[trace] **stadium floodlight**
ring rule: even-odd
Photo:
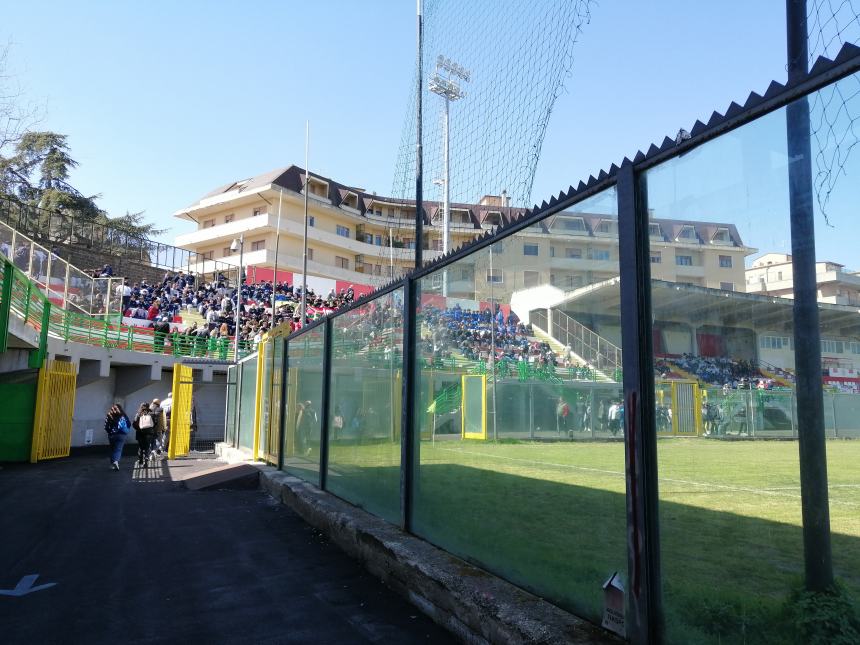
[[[453,79],[452,76],[468,82],[470,73],[461,66],[442,55],[438,55],[436,69],[429,83],[429,90],[444,99],[443,126],[443,145],[444,167],[442,182],[444,183],[442,249],[443,253],[448,253],[450,240],[450,149],[449,110],[450,102],[458,100],[465,96],[458,81]],[[447,296],[447,272],[443,276],[443,296]]]

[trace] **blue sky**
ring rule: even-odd
[[[169,230],[167,240],[188,227],[170,215],[219,184],[304,160],[304,120],[311,120],[311,169],[336,179],[383,193],[389,193],[415,56],[415,0],[393,0],[241,3],[151,0],[147,2],[34,2],[3,4],[0,40],[12,43],[10,67],[31,100],[44,105],[43,128],[66,133],[80,166],[71,179],[85,192],[103,194],[100,204],[112,214],[144,210],[148,219]],[[604,0],[597,5],[576,49],[573,72],[551,118],[532,199],[538,202],[650,144],[739,99],[785,76],[784,0],[723,0],[718,16],[710,3],[670,1]]]

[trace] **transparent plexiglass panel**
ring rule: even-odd
[[[257,374],[258,361],[257,355],[255,354],[238,364],[241,371],[238,416],[238,447],[248,450],[253,450],[253,445],[256,412]]]
[[[288,365],[286,398],[284,410],[284,425],[285,433],[283,470],[318,485],[320,477],[320,446],[322,422],[323,362],[325,339],[325,325],[320,325],[289,341],[288,347]]]
[[[13,239],[14,234],[14,230],[5,223],[0,222],[0,254],[7,259],[12,260],[14,256],[15,247]]]
[[[327,486],[331,492],[392,522],[398,522],[400,515],[400,440],[402,385],[403,321],[403,289],[382,296],[336,317],[332,322],[332,369],[330,377],[330,411],[328,438],[329,452]]]
[[[811,173],[815,219],[816,261],[816,279],[818,292],[827,451],[828,489],[834,574],[853,597],[855,613],[860,614],[860,281],[857,245],[860,241],[857,216],[860,199],[860,144],[857,119],[860,114],[860,75],[854,74],[810,96]]]
[[[616,196],[614,187],[502,240],[420,280],[417,418],[420,437],[413,530],[428,540],[586,618],[600,623],[604,604],[604,583],[616,573],[624,583],[627,571],[624,460],[621,397],[621,347]]]
[[[92,312],[93,294],[94,285],[92,277],[70,265],[68,288],[67,305],[70,310],[88,315]]]
[[[798,435],[812,430],[799,424],[797,411],[789,169],[792,164],[810,164],[809,157],[789,155],[787,113],[783,108],[648,171],[643,178],[649,209],[658,434],[660,509],[664,602],[668,639],[672,643],[795,642],[796,632],[783,614],[790,595],[802,585],[804,568]],[[828,440],[834,556],[841,579],[856,597],[860,587],[858,552],[857,454],[852,454],[853,444]],[[843,268],[819,261],[821,334],[825,363],[851,370],[850,343],[858,340],[858,310],[837,303],[839,292],[828,293],[832,277]],[[822,260],[850,260],[854,254],[848,244],[856,224],[833,233],[820,215],[815,227],[833,241]],[[828,437],[835,437],[840,420],[855,405],[825,393],[825,421]],[[857,183],[846,177],[845,188],[851,187],[850,220],[856,211]]]

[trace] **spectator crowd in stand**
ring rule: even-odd
[[[676,366],[695,377],[699,380],[709,384],[721,386],[728,385],[729,388],[749,388],[751,383],[755,385],[760,381],[767,381],[754,363],[741,359],[737,360],[725,357],[716,357],[694,356],[690,354],[684,354],[679,357],[658,359],[655,363],[656,374],[663,378],[677,377],[673,370]]]
[[[115,289],[122,300],[123,315],[128,318],[148,321],[158,334],[180,333],[194,339],[185,341],[204,353],[211,339],[219,340],[219,347],[236,332],[237,290],[230,286],[223,274],[217,274],[209,281],[200,280],[193,274],[180,271],[176,273],[166,272],[160,284],[150,284],[145,280],[131,283],[127,280]],[[291,332],[301,328],[301,287],[285,283],[263,282],[242,285],[239,307],[239,345],[248,348],[256,345],[267,331],[281,324],[289,324]],[[333,288],[324,298],[308,288],[306,300],[306,324],[354,300],[354,291],[351,286],[336,293]],[[180,330],[178,323],[184,312],[195,311],[204,319],[204,323],[193,322]],[[156,338],[162,344],[164,338]]]
[[[493,311],[488,307],[481,310],[462,309],[459,305],[444,309],[432,306],[423,307],[422,316],[424,330],[422,334],[423,354],[436,361],[459,357],[471,360],[489,360],[493,343],[495,346],[495,360],[506,358],[516,361],[522,360],[539,365],[567,366],[565,357],[559,358],[546,342],[534,339],[531,325],[523,324],[513,311],[507,315],[497,303]]]

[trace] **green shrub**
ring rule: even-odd
[[[825,644],[830,645],[857,645],[860,641],[860,619],[848,593],[838,582],[829,591],[823,592],[796,591],[788,601],[787,611],[793,624],[798,642],[811,645]]]

